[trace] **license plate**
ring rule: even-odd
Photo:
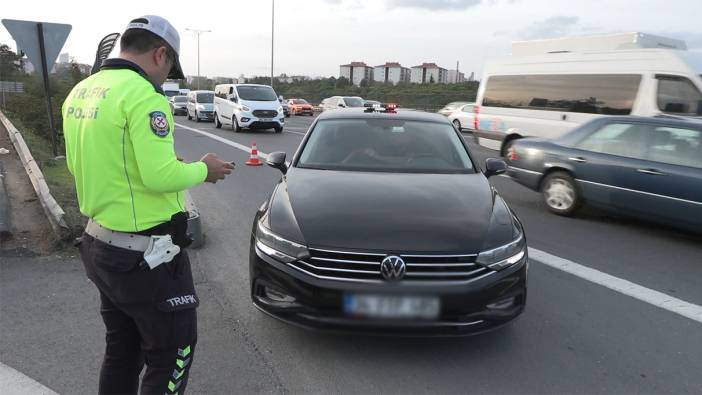
[[[273,122],[274,120],[270,118],[261,118],[260,121],[263,122]]]
[[[411,296],[399,296],[357,295],[348,294],[344,296],[344,312],[348,315],[373,318],[400,319],[434,319],[438,318],[440,310],[440,301],[438,297]]]

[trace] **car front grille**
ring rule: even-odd
[[[304,260],[296,261],[289,264],[293,268],[319,279],[354,282],[375,283],[385,283],[380,271],[381,262],[386,257],[393,254],[386,254],[336,251],[319,249],[310,249],[310,257]],[[458,255],[428,255],[398,254],[406,264],[406,273],[401,283],[425,284],[444,283],[467,283],[482,278],[495,272],[476,263],[476,254]]]
[[[278,112],[277,111],[269,110],[255,110],[254,112],[253,110],[253,115],[258,118],[274,118],[278,116]]]

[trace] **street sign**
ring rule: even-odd
[[[43,43],[45,51],[46,65],[46,70],[51,70],[71,30],[72,26],[67,24],[49,23],[43,22],[3,19],[3,24],[16,42],[18,47],[25,53],[37,72],[42,76],[43,71],[42,62],[41,45],[38,33],[38,25],[43,31]]]
[[[2,22],[33,65],[43,79],[52,145],[54,157],[58,155],[57,139],[51,101],[48,72],[53,66],[59,53],[71,30],[71,25],[30,21],[3,19]]]

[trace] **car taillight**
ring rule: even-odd
[[[393,113],[396,112],[398,105],[394,103],[390,103],[385,105],[385,112]]]
[[[506,156],[509,161],[513,162],[518,160],[518,156],[517,152],[514,147],[509,147],[507,151],[507,155]]]
[[[480,106],[476,105],[473,107],[474,111],[474,115],[473,126],[475,131],[479,130],[478,129],[479,123],[479,116]]]

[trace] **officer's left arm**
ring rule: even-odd
[[[154,91],[131,103],[125,108],[130,136],[142,181],[147,188],[153,191],[165,193],[182,191],[204,182],[207,176],[207,167],[203,162],[185,163],[178,161],[174,149],[173,131],[174,125],[169,115],[169,108],[167,100],[161,95]]]

